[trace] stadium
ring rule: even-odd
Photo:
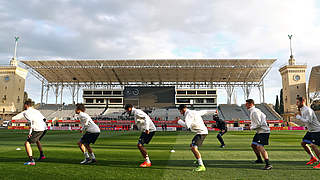
[[[319,54],[320,4],[317,0],[300,1],[284,0],[241,1],[233,0],[124,1],[104,0],[79,1],[73,0],[39,1],[2,1],[0,8],[0,179],[35,180],[103,179],[156,180],[234,179],[253,180],[319,179],[320,161],[320,74]]]
[[[250,129],[250,114],[245,105],[232,104],[231,99],[236,88],[242,88],[244,96],[244,102],[248,99],[253,88],[257,88],[261,94],[256,99],[256,106],[266,115],[266,119],[272,132],[271,146],[267,147],[275,167],[272,171],[261,175],[266,179],[304,178],[306,174],[297,172],[303,167],[305,158],[299,145],[300,139],[305,131],[305,127],[297,122],[293,115],[295,108],[291,109],[292,102],[284,101],[284,114],[279,114],[273,106],[265,103],[264,90],[264,80],[276,59],[142,59],[98,60],[22,60],[19,68],[17,61],[13,58],[8,66],[1,67],[3,81],[7,89],[19,87],[19,92],[9,91],[2,92],[3,101],[1,105],[3,124],[5,129],[1,129],[1,138],[12,138],[7,147],[1,142],[0,147],[8,150],[9,157],[1,157],[1,162],[8,161],[11,174],[8,178],[25,179],[16,174],[15,166],[23,161],[21,151],[11,151],[12,148],[20,147],[30,125],[27,119],[21,117],[23,101],[16,100],[17,96],[11,93],[18,94],[18,100],[23,96],[24,80],[27,72],[36,77],[42,84],[39,94],[41,102],[33,106],[45,116],[49,132],[43,143],[47,148],[48,160],[37,164],[44,173],[40,176],[45,178],[47,173],[51,173],[50,163],[61,170],[56,171],[57,178],[67,178],[65,168],[70,172],[80,174],[84,177],[90,178],[91,174],[82,173],[78,171],[79,166],[75,150],[75,143],[80,136],[78,132],[81,128],[80,120],[75,116],[76,103],[84,103],[86,111],[101,130],[101,137],[94,146],[99,162],[89,168],[99,175],[97,179],[104,178],[107,171],[108,178],[140,179],[146,177],[165,179],[171,179],[177,174],[187,175],[177,179],[191,179],[197,177],[191,170],[192,162],[188,146],[192,134],[174,121],[179,118],[183,119],[177,108],[182,104],[186,104],[189,109],[200,111],[209,111],[202,118],[210,134],[201,149],[208,171],[200,176],[205,179],[217,178],[223,174],[228,178],[237,178],[244,179],[251,178],[258,174],[257,166],[246,160],[254,158],[249,146],[251,137],[254,133]],[[306,96],[315,101],[319,96],[319,66],[312,68],[307,88],[305,80],[305,65],[296,65],[292,56],[288,64],[279,70],[283,78],[284,96]],[[158,131],[152,143],[147,147],[153,160],[153,166],[147,171],[138,167],[135,162],[139,161],[138,151],[134,147],[139,134],[136,130],[135,118],[124,114],[124,104],[132,104],[136,107],[141,109],[150,116]],[[224,136],[228,147],[223,149],[219,148],[216,136],[217,129],[215,115],[225,122],[229,132]],[[218,89],[224,89],[227,94],[227,102],[223,104],[217,104]],[[48,104],[49,90],[54,90],[56,104]],[[63,94],[68,92],[69,88],[72,104],[64,104]],[[308,178],[314,178],[314,170],[305,167],[304,172],[310,171]],[[287,87],[294,86],[296,91],[286,91]],[[284,77],[295,77],[293,82]],[[63,158],[64,154],[72,158],[67,160]],[[302,91],[296,87],[305,87],[306,91]],[[26,169],[20,169],[21,174],[25,173]],[[230,171],[234,172],[226,176],[225,172]],[[40,170],[32,170],[34,174]],[[315,111],[318,116],[320,111]]]
[[[228,127],[238,129],[249,128],[249,114],[245,107],[231,104],[231,98],[235,87],[242,87],[247,100],[250,95],[251,88],[259,88],[261,104],[257,105],[266,115],[272,127],[280,127],[283,121],[280,115],[264,102],[264,79],[276,59],[200,59],[156,60],[58,60],[54,61],[42,60],[30,60],[22,61],[33,75],[37,77],[42,83],[41,92],[41,101],[39,105],[39,109],[49,121],[48,126],[54,129],[76,129],[80,127],[79,122],[73,118],[75,106],[79,99],[79,91],[82,91],[82,98],[88,112],[103,129],[127,130],[133,127],[133,121],[122,116],[124,104],[131,104],[148,112],[158,128],[165,123],[170,131],[180,127],[170,122],[181,116],[177,108],[181,104],[186,104],[191,108],[201,110],[209,110],[213,112],[203,117],[209,129],[214,126],[213,115],[217,110],[220,117],[228,123]],[[224,88],[228,95],[228,103],[217,106],[217,88]],[[23,119],[17,119],[13,118],[11,129],[24,129],[28,122]],[[63,93],[67,89],[71,89],[72,104],[64,106]],[[54,89],[56,98],[56,104],[47,104],[49,89]]]

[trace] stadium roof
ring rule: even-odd
[[[150,83],[169,84],[174,85],[184,83],[223,83],[246,84],[250,83],[255,84],[260,83],[268,72],[276,59],[136,59],[130,60],[26,60],[20,61],[29,67],[28,69],[33,71],[37,77],[50,83],[92,83],[115,84],[121,85],[139,83]]]
[[[316,92],[320,92],[320,66],[316,66],[312,68],[310,75],[308,88],[310,93]]]

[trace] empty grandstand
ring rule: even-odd
[[[245,105],[237,106],[239,105],[231,104],[220,104],[218,108],[220,116],[223,120],[248,120],[250,119],[248,110],[246,109]],[[263,103],[261,104],[256,104],[255,106],[261,110],[266,116],[267,120],[282,120],[282,117],[276,112],[275,112],[273,108],[269,107],[270,106],[264,103]]]
[[[222,104],[218,106],[219,114],[220,114],[223,120],[249,120],[249,117],[247,112],[245,112],[243,108],[237,105],[233,104]]]
[[[48,125],[51,129],[60,130],[78,130],[80,127],[80,122],[74,112],[75,105],[64,105],[66,106],[48,104],[40,106],[39,110],[46,116]],[[88,108],[87,111],[91,115],[93,120],[98,124],[100,128],[107,130],[126,130],[134,128],[134,119],[132,116],[128,116],[122,108],[109,108],[102,112],[101,109],[92,109]],[[248,127],[250,123],[249,113],[248,112],[244,105],[240,106],[232,104],[232,105],[225,104],[218,106],[217,111],[220,118],[226,122],[228,127]],[[177,128],[182,128],[178,125],[172,122],[178,118],[182,118],[180,112],[175,108],[157,108],[153,109],[145,109],[146,114],[147,112],[157,127],[163,127],[163,125],[170,130],[174,130]],[[280,116],[271,108],[266,104],[257,104],[256,107],[260,109],[267,115],[267,120],[271,127],[278,126],[283,122]],[[216,123],[213,119],[213,115],[216,114],[216,109],[197,108],[194,110],[202,111],[204,112],[202,116],[209,129]],[[12,125],[14,128],[21,129],[27,128],[28,124],[25,119],[16,119],[14,116]]]
[[[275,59],[173,59],[169,60],[163,59],[149,60],[56,60],[52,61],[44,60],[35,60],[21,61],[27,66],[31,73],[42,82],[41,101],[41,105],[39,109],[52,123],[53,127],[67,127],[69,122],[69,128],[78,128],[79,122],[74,115],[74,105],[63,105],[63,90],[68,88],[71,90],[72,102],[74,103],[78,102],[79,89],[83,89],[83,101],[87,108],[87,113],[93,117],[93,118],[101,128],[125,129],[132,128],[134,123],[133,119],[123,114],[123,105],[126,103],[131,103],[140,108],[144,109],[151,117],[157,126],[167,125],[173,127],[178,126],[171,122],[181,116],[176,107],[182,103],[188,104],[189,108],[200,110],[210,110],[211,112],[202,116],[210,128],[214,122],[213,115],[217,108],[221,118],[229,123],[229,126],[234,126],[235,121],[241,123],[248,120],[248,115],[245,109],[240,106],[234,105],[225,105],[217,106],[217,88],[221,88],[226,89],[229,103],[235,87],[241,87],[247,96],[251,95],[249,89],[256,88],[260,89],[261,95],[260,100],[264,102],[263,79],[269,71]],[[56,105],[46,104],[49,90],[53,89],[55,93]],[[262,104],[261,107],[262,111],[265,111],[270,120],[277,119],[277,115]],[[58,106],[59,95],[61,100]]]
[[[57,111],[59,109],[60,105],[52,104],[45,104],[41,105],[38,109],[45,117],[51,117],[51,115]]]
[[[47,102],[49,89],[55,90],[55,94],[56,104],[58,104],[58,97],[61,96],[61,105],[63,101],[62,97],[64,89],[71,88],[72,103],[78,101],[79,89],[95,89],[98,87],[104,89],[112,89],[130,87],[170,87],[174,86],[177,89],[200,89],[225,88],[227,93],[229,105],[235,87],[241,87],[244,91],[247,98],[250,94],[250,89],[255,88],[259,88],[261,93],[261,101],[264,101],[263,86],[264,88],[263,80],[271,68],[271,66],[275,61],[275,59],[142,59],[136,60],[131,60],[26,60],[22,61],[32,74],[42,82],[41,101],[41,105],[44,101],[44,95],[46,98],[45,102]],[[216,101],[206,100],[202,102],[216,103]]]

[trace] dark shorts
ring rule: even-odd
[[[36,143],[36,142],[41,140],[44,136],[46,134],[47,130],[43,131],[34,131],[31,133],[31,137],[26,139],[28,140],[27,141],[32,144],[32,143]]]
[[[312,132],[311,136],[312,138],[312,144],[314,144],[320,146],[320,132]]]
[[[269,139],[270,133],[259,133],[261,134],[256,133],[253,139],[252,144],[258,145],[262,146],[270,144],[269,143]]]
[[[152,139],[155,133],[156,132],[149,132],[149,134],[147,134],[144,132],[142,132],[139,138],[138,143],[139,144],[143,145],[145,144],[149,144],[149,143]]]
[[[84,144],[89,145],[90,143],[94,144],[98,137],[99,137],[100,133],[92,133],[86,132],[82,137],[80,140],[81,143]]]
[[[312,133],[311,132],[307,132],[303,138],[302,141],[308,144],[311,144],[312,142]]]
[[[196,134],[192,140],[191,146],[199,146],[197,147],[201,146],[207,135],[208,134],[197,134],[197,136]]]

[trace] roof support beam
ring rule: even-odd
[[[121,86],[123,84],[118,75],[113,68],[112,71],[120,84]]]

